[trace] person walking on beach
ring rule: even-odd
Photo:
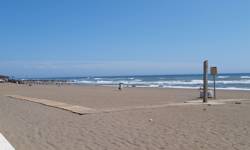
[[[122,83],[119,83],[118,90],[120,90],[121,92],[122,88]]]

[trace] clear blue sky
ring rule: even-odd
[[[193,73],[201,73],[202,60],[209,59],[211,65],[217,65],[221,72],[250,72],[250,0],[14,0],[8,1],[0,0],[0,74],[6,74],[21,77],[46,76],[74,76],[97,75],[121,75],[144,74],[170,74]]]

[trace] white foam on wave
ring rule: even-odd
[[[75,81],[69,82],[69,83],[82,84],[95,84],[96,82],[85,80],[77,80]]]
[[[100,80],[95,83],[100,84],[114,84],[116,82],[114,81],[110,81]]]
[[[250,79],[250,76],[242,76],[239,78],[244,79]]]
[[[181,80],[167,81],[143,81],[139,79],[136,79],[131,81],[129,80],[75,80],[70,83],[83,84],[117,84],[121,83],[126,84],[132,84],[130,85],[136,84],[141,85],[156,86],[171,85],[199,85],[203,84],[203,80],[197,80],[185,81]],[[212,83],[212,81],[209,81],[209,83]]]
[[[103,78],[94,78],[94,80],[101,80]]]
[[[203,83],[203,80],[176,80],[156,81],[143,81],[139,79],[129,80],[116,80],[106,79],[108,80],[103,79],[101,80],[74,80],[70,83],[81,84],[100,85],[105,85],[116,86],[120,83],[122,83],[129,86],[136,85],[136,87],[143,87],[162,88],[176,88],[193,89],[197,89],[201,87]],[[227,90],[250,90],[250,86],[249,87],[249,88],[239,86],[241,85],[245,85],[249,84],[250,85],[250,80],[244,79],[246,80],[241,79],[243,80],[227,80],[229,81],[223,80],[219,80],[215,82],[218,84],[218,89]],[[214,82],[210,80],[209,79],[208,83],[211,84]],[[221,85],[225,85],[223,87],[223,89]]]
[[[235,90],[246,91],[250,91],[250,88],[243,88],[231,87],[228,87],[224,88],[218,88],[216,89],[223,90]]]
[[[121,83],[126,84],[142,84],[145,83],[140,81],[142,80],[127,81],[129,80],[118,80],[114,81],[108,80],[101,80],[94,82],[97,84],[117,84]]]
[[[163,88],[170,88],[183,89],[199,89],[201,87],[195,87],[181,86],[163,86]]]
[[[229,76],[218,76],[219,79],[225,79],[231,77]]]
[[[198,89],[203,84],[203,80],[197,80],[185,81],[181,80],[171,81],[150,81],[132,80],[134,81],[120,80],[115,81],[109,80],[74,80],[69,83],[82,84],[103,85],[116,86],[117,84],[122,83],[129,85],[136,85],[136,87],[142,87],[161,88],[168,88],[187,89]],[[232,81],[217,81],[217,83],[222,84],[250,84],[250,80],[236,80]],[[233,87],[222,87],[224,88],[219,87],[216,89],[225,90],[245,90],[250,91],[250,88],[245,88],[235,87],[231,86]],[[209,83],[213,83],[213,81],[209,81]]]
[[[197,80],[185,81],[181,80],[178,80],[174,81],[157,81],[153,83],[157,83],[160,84],[175,85],[199,85],[203,84],[203,80]],[[208,83],[213,83],[213,81],[208,81]]]
[[[232,80],[228,81],[216,81],[216,83],[227,84],[250,84],[250,80]]]
[[[130,80],[127,82],[133,82],[131,83],[136,82],[144,82],[140,79],[133,79],[135,80]]]

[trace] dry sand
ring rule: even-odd
[[[67,85],[59,87],[51,85],[38,85],[32,86],[8,84],[0,84],[0,131],[17,150],[101,150],[105,149],[110,150],[160,150],[164,149],[169,150],[220,150],[224,149],[229,150],[250,150],[250,101],[244,101],[240,104],[229,102],[223,105],[175,106],[159,108],[136,109],[130,110],[106,113],[102,113],[83,115],[79,115],[55,108],[49,107],[31,102],[12,99],[4,95],[18,95],[37,98],[43,98],[80,106],[92,108],[98,110],[107,109],[126,108],[138,106],[161,105],[171,103],[178,103],[190,100],[195,100],[199,94],[197,90],[171,89],[137,88],[126,88],[122,92],[112,87],[88,86],[71,86]],[[218,99],[250,99],[250,91],[218,91]]]

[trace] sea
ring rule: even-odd
[[[70,84],[85,85],[90,85],[111,86],[117,86],[121,82],[124,86],[131,87],[139,87],[162,88],[175,88],[196,89],[201,88],[203,84],[203,78],[202,74],[189,74],[185,75],[145,75],[123,76],[98,76],[76,77],[71,77],[49,78],[32,78],[35,80],[63,80]],[[216,89],[233,90],[250,90],[250,73],[230,73],[226,74],[220,74],[216,76]],[[212,75],[208,75],[209,82],[209,87],[212,88],[214,83]]]

